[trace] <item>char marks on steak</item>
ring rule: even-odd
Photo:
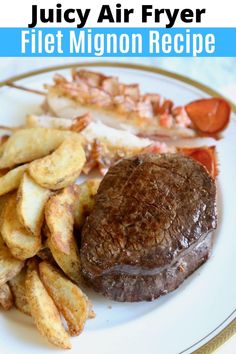
[[[188,276],[208,259],[212,242],[212,232],[216,227],[217,223],[216,200],[216,190],[215,183],[204,167],[188,157],[177,154],[146,154],[123,160],[111,167],[101,183],[95,201],[95,205],[83,228],[82,235],[81,258],[83,275],[89,284],[97,291],[112,299],[119,301],[133,301],[152,300],[177,288],[184,280]]]

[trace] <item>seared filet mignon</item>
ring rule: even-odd
[[[93,211],[87,219],[82,232],[81,262],[83,275],[89,284],[97,291],[112,299],[119,301],[133,301],[152,300],[177,288],[184,280],[188,276],[208,259],[212,242],[212,230],[216,228],[217,223],[216,202],[216,189],[214,181],[203,166],[188,157],[177,154],[168,154],[152,155],[148,154],[122,160],[110,169],[102,181],[97,194]]]

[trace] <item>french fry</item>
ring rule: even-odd
[[[94,196],[96,195],[101,179],[97,178],[93,178],[95,179],[90,179],[86,181],[78,186],[77,187],[77,197],[75,201],[74,212],[74,219],[75,217],[74,223],[76,228],[79,229],[83,226],[84,223],[86,218],[90,213],[94,205]]]
[[[24,262],[20,260],[14,258],[7,247],[5,245],[0,235],[0,286],[1,286],[10,280],[14,277],[20,272],[24,265]]]
[[[47,201],[50,195],[50,191],[40,186],[26,173],[23,176],[17,195],[17,209],[18,215],[20,222],[24,225],[27,230],[37,236],[40,235],[42,225],[44,218],[44,208]]]
[[[52,343],[61,348],[66,349],[71,348],[70,340],[68,334],[64,328],[57,308],[52,299],[49,295],[42,282],[39,277],[37,269],[33,269],[32,270],[30,266],[27,271],[26,279],[25,283],[26,291],[26,296],[29,306],[31,315],[33,318],[37,327],[42,335],[46,337]]]
[[[49,154],[53,151],[67,138],[78,138],[78,136],[75,132],[58,130],[54,129],[38,128],[29,128],[27,129],[20,129],[13,133],[9,138],[4,145],[3,151],[0,160],[0,169],[5,168],[11,168],[16,165],[22,164],[28,162],[41,158]]]
[[[13,306],[14,305],[12,293],[10,288],[8,284],[6,283],[0,286],[0,304],[3,308],[5,310],[10,310]]]
[[[9,281],[9,284],[14,297],[14,302],[17,309],[18,309],[25,314],[30,316],[30,310],[28,302],[26,296],[25,280],[26,278],[26,267],[24,267],[16,276]]]
[[[31,176],[37,183],[43,187],[55,190],[63,188],[75,182],[79,176],[84,165],[86,160],[84,151],[79,138],[78,137],[75,139],[66,139],[52,154],[45,157],[41,159],[31,162],[29,166],[29,172]]]
[[[56,305],[59,310],[63,315],[67,322],[69,332],[72,336],[79,335],[83,329],[90,312],[90,305],[88,301],[87,297],[78,287],[69,280],[60,272],[57,269],[47,262],[41,262],[39,265],[39,269],[40,277],[44,284],[48,292],[54,301]]]
[[[26,164],[21,166],[20,166],[11,170],[4,175],[0,177],[0,196],[12,191],[18,188],[21,180],[24,173],[28,167],[28,165]]]
[[[2,219],[1,232],[3,239],[8,247],[9,247],[10,251],[15,258],[22,260],[32,257],[38,252],[41,247],[41,235],[36,236],[26,230],[19,220],[17,213],[17,200],[16,195],[12,195],[8,200],[3,211],[2,215]]]

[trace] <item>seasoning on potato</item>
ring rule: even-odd
[[[2,219],[1,232],[3,239],[8,247],[13,256],[18,259],[23,260],[33,257],[38,252],[41,247],[41,236],[39,235],[35,236],[24,227],[20,222],[17,212],[17,199],[16,195],[12,195],[9,199],[6,204],[2,215]]]
[[[47,203],[45,209],[45,215],[46,223],[50,232],[50,237],[51,241],[56,245],[58,249],[67,254],[69,254],[71,241],[73,238],[74,210],[74,206],[76,195],[74,186],[69,186],[57,194],[52,196]]]
[[[7,194],[7,193],[12,191],[18,188],[21,181],[22,177],[28,166],[29,165],[25,164],[11,170],[2,176],[0,178],[0,196],[3,195]]]
[[[99,178],[92,178],[94,179],[89,179],[77,186],[76,193],[77,193],[77,197],[75,201],[74,211],[75,225],[76,228],[79,229],[81,228],[85,221],[85,219],[90,213],[94,205],[94,198],[96,194],[101,181],[101,179]]]
[[[82,146],[79,137],[73,139],[69,138],[64,141],[53,153],[41,159],[33,161],[29,166],[29,172],[32,178],[41,186],[49,189],[56,190],[66,187],[75,182],[79,176],[81,172],[86,160],[85,153]]]
[[[0,235],[0,286],[1,286],[10,280],[14,277],[20,272],[24,265],[24,262],[13,257],[11,253],[7,247],[5,245]]]
[[[78,134],[69,131],[65,131],[53,129],[38,128],[26,129],[20,129],[13,133],[9,138],[4,145],[3,151],[0,160],[0,169],[5,168],[11,168],[17,165],[32,161],[43,157],[49,154],[57,148],[67,138],[78,138]]]
[[[71,335],[76,335],[80,334],[84,327],[85,323],[88,318],[90,311],[90,306],[86,295],[74,284],[69,280],[60,272],[53,266],[46,262],[41,262],[39,265],[39,270],[40,276],[48,292],[63,315],[67,322],[68,327]]]
[[[37,327],[43,336],[44,336],[52,343],[61,348],[67,349],[71,348],[70,339],[68,334],[63,326],[61,319],[60,314],[55,304],[45,288],[39,276],[37,269],[32,269],[28,268],[26,278],[25,284],[26,290],[26,295],[30,310],[31,315],[33,318]]]
[[[14,297],[14,303],[17,308],[22,312],[25,314],[30,316],[30,310],[28,302],[26,296],[25,282],[26,276],[26,267],[24,267],[16,276],[9,281],[9,284]]]
[[[0,286],[0,304],[3,308],[5,310],[10,310],[13,306],[14,302],[13,301],[13,296],[10,288],[8,284],[6,283]]]

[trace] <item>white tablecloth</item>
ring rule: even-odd
[[[146,65],[151,65],[184,75],[196,80],[211,87],[236,103],[236,58],[155,58],[143,58],[139,59],[135,58],[123,59],[118,58],[113,60],[107,59],[107,61],[128,62]],[[19,74],[29,71],[55,65],[60,65],[66,63],[73,63],[91,60],[92,59],[68,58],[0,58],[0,81]],[[236,335],[214,353],[218,354],[236,354]],[[104,61],[104,58],[97,58],[92,60],[101,61]]]

